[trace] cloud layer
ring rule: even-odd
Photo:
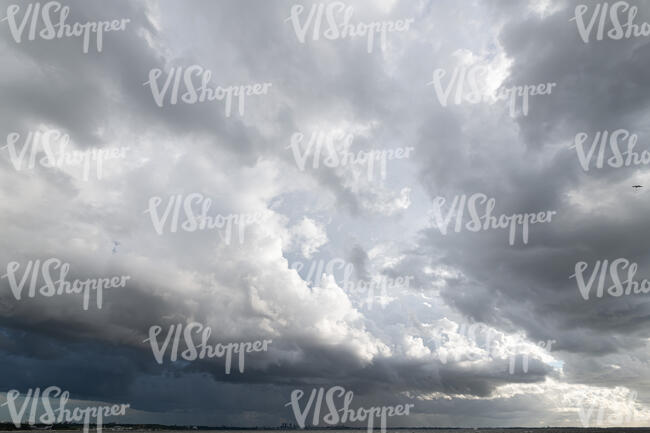
[[[82,38],[29,39],[29,24],[17,43],[8,20],[1,23],[0,132],[17,144],[0,149],[0,335],[0,392],[58,385],[80,402],[128,402],[132,408],[119,422],[254,426],[296,422],[287,404],[293,389],[340,386],[353,390],[359,406],[414,403],[411,415],[390,421],[403,426],[512,426],[646,424],[650,416],[650,387],[647,382],[650,305],[645,294],[597,297],[597,281],[585,300],[574,276],[577,262],[587,262],[586,281],[599,261],[623,258],[638,265],[635,281],[650,277],[648,194],[631,186],[648,184],[647,162],[616,167],[607,152],[602,169],[595,166],[599,150],[586,171],[578,150],[589,151],[597,134],[617,132],[622,152],[632,134],[638,136],[635,152],[646,150],[650,135],[646,120],[650,47],[648,37],[581,39],[579,25],[591,19],[595,2],[580,21],[573,2],[357,1],[331,5],[336,15],[351,7],[350,24],[412,20],[407,30],[388,32],[383,48],[380,33],[370,53],[367,37],[314,38],[310,26],[302,43],[292,23],[292,1],[162,2],[118,0],[109,4],[70,0],[67,23],[129,19],[124,31],[105,32],[101,53],[92,44],[84,55]],[[211,327],[210,344],[272,339],[268,352],[247,353],[245,371],[225,374],[223,358],[157,364],[147,341],[150,327],[192,323]],[[104,289],[101,309],[94,297],[84,311],[83,295],[29,296],[29,278],[19,300],[5,267],[18,262],[17,278],[22,278],[27,265],[50,258],[69,263],[68,280],[129,275],[126,286]],[[555,211],[552,221],[530,225],[526,243],[519,227],[512,246],[507,228],[456,232],[456,214],[451,214],[448,233],[442,234],[433,210],[437,197],[445,198],[444,216],[455,196],[479,194],[494,199],[494,216]],[[40,164],[48,152],[41,147],[31,166],[16,153],[50,131],[54,149],[69,136],[68,151],[123,148],[122,156],[104,160],[100,177],[94,161],[85,180],[82,164]],[[520,98],[513,113],[507,101],[455,102],[454,74],[479,68],[478,85],[486,91],[555,82],[546,95],[530,96],[526,114]],[[157,104],[155,96],[169,77],[169,89],[186,84],[182,72],[196,64],[212,74],[205,81],[222,99],[195,103]],[[183,224],[186,208],[198,216],[202,211],[223,229]],[[591,409],[635,414],[632,420],[587,417]],[[635,23],[650,21],[650,8],[638,0]],[[298,27],[305,25],[312,9],[304,3]],[[232,95],[231,113],[226,106],[226,91],[248,85]],[[254,84],[270,83],[265,94],[253,94]],[[0,15],[9,14],[12,2],[2,1]],[[573,147],[580,132],[587,136],[582,148]],[[441,104],[439,94],[450,89],[448,104]],[[18,25],[28,7],[20,3]],[[161,70],[154,88],[151,70]],[[629,268],[619,267],[623,281]],[[6,405],[0,416],[9,419]]]

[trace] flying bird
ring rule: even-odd
[[[117,253],[117,248],[120,244],[120,242],[118,241],[113,241],[114,247],[113,245],[112,253],[115,254]]]

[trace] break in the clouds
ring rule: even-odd
[[[249,426],[297,423],[290,404],[293,391],[304,390],[303,405],[313,390],[341,387],[354,393],[354,407],[411,405],[408,414],[388,418],[391,426],[646,425],[650,419],[649,360],[650,199],[648,104],[650,55],[650,13],[647,2],[547,1],[355,1],[318,3],[287,1],[118,1],[2,2],[0,6],[0,315],[0,400],[57,385],[79,407],[129,404],[124,414],[106,421]],[[0,417],[10,420],[9,405],[4,405]],[[204,348],[192,353],[187,339]]]

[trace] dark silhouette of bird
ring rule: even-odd
[[[636,192],[636,190],[639,190],[637,189],[644,187],[641,185],[634,185],[632,186]]]

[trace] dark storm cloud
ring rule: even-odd
[[[641,121],[648,113],[644,103],[647,87],[641,73],[650,58],[643,55],[650,45],[644,38],[621,41],[592,41],[586,45],[580,38],[572,19],[574,4],[567,1],[546,17],[530,13],[518,20],[511,20],[505,24],[498,38],[512,62],[507,84],[550,82],[559,83],[552,96],[534,101],[529,115],[515,118],[519,130],[509,134],[508,119],[492,117],[488,124],[468,126],[467,119],[480,113],[482,108],[468,107],[465,112],[448,111],[423,122],[421,142],[436,143],[427,147],[430,157],[423,162],[422,177],[432,198],[443,195],[450,202],[453,195],[481,192],[496,199],[495,214],[557,210],[557,220],[547,225],[531,226],[529,245],[508,246],[505,230],[476,233],[450,233],[443,237],[437,229],[429,230],[423,243],[442,256],[442,262],[462,271],[464,278],[451,280],[441,295],[467,315],[490,323],[524,328],[532,339],[557,338],[556,350],[601,356],[626,352],[646,343],[649,304],[641,295],[582,300],[574,279],[569,279],[578,260],[593,264],[597,260],[624,257],[639,264],[638,281],[648,275],[646,202],[645,196],[632,194],[631,185],[645,173],[645,167],[603,168],[582,172],[574,149],[569,149],[577,133],[586,132],[592,138],[597,131],[625,128],[640,135],[639,152],[647,147],[647,129]],[[587,361],[581,356],[569,356],[567,373],[593,384],[608,368],[596,360]],[[636,386],[633,376],[621,376],[607,384]],[[639,7],[641,21],[648,19],[644,4],[631,2]],[[587,371],[601,371],[590,376]]]
[[[15,299],[6,279],[0,281],[0,383],[18,390],[56,383],[79,399],[128,402],[139,412],[132,421],[256,425],[295,421],[285,404],[294,388],[342,385],[353,390],[363,404],[416,403],[415,415],[403,425],[464,425],[464,416],[477,425],[514,425],[545,420],[554,413],[538,389],[557,397],[565,386],[630,387],[647,402],[646,386],[635,378],[644,371],[649,305],[637,296],[583,300],[571,276],[576,262],[625,257],[639,264],[638,280],[648,275],[646,195],[632,193],[630,186],[647,178],[643,167],[583,171],[571,146],[576,133],[626,128],[640,136],[639,149],[650,141],[645,104],[649,43],[644,39],[582,43],[574,24],[572,2],[550,2],[543,13],[538,4],[510,1],[468,6],[452,2],[354,2],[356,20],[415,18],[411,32],[391,34],[388,50],[367,53],[363,39],[299,42],[288,19],[293,1],[252,1],[187,4],[172,2],[69,2],[72,20],[130,18],[126,31],[106,33],[102,52],[82,54],[81,40],[13,41],[6,23],[0,26],[0,48],[7,74],[0,79],[2,136],[47,127],[68,132],[77,147],[129,145],[132,153],[102,182],[82,182],[56,167],[16,172],[4,149],[0,151],[1,263],[55,257],[71,262],[71,279],[126,274],[132,276],[126,288],[106,290],[102,309],[82,310],[79,296]],[[353,150],[414,146],[414,157],[398,168],[391,166],[389,180],[354,185],[350,169],[324,167],[299,170],[288,146],[295,131],[308,135],[318,130],[347,129],[355,134]],[[327,240],[312,260],[345,257],[355,268],[354,282],[384,275],[414,277],[410,289],[369,310],[356,295],[330,279],[309,287],[287,263],[296,242],[293,227],[305,215],[323,225]],[[552,95],[532,99],[528,116],[509,117],[505,103],[441,107],[430,84],[433,69],[478,61],[502,72],[505,86],[557,82]],[[507,230],[442,234],[424,223],[434,197],[479,193],[496,198],[496,214],[556,210],[552,223],[531,225],[528,244],[508,245]],[[156,364],[146,339],[151,327],[196,321],[212,327],[211,343],[273,339],[268,352],[248,354],[245,373],[225,374],[222,360]],[[146,210],[151,197],[200,192],[212,200],[212,213],[267,212],[265,224],[248,229],[245,242],[225,245],[214,231],[156,234]],[[147,82],[150,70],[195,65],[211,70],[213,86],[271,82],[269,95],[248,100],[245,114],[226,117],[221,103],[157,107]],[[499,333],[498,357],[461,332],[448,346],[449,362],[443,362],[432,331],[446,325],[449,333],[464,321],[481,322]],[[511,338],[521,332],[530,341],[556,339],[550,355],[518,348]],[[528,371],[508,371],[509,357],[531,351]],[[547,356],[564,360],[562,374],[552,367]],[[413,197],[395,202],[404,187]],[[121,241],[119,253],[111,253],[114,240]],[[640,20],[649,16],[640,1]]]

